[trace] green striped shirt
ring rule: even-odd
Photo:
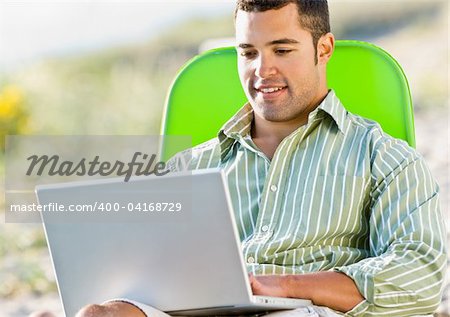
[[[223,126],[216,138],[177,155],[169,163],[173,169],[199,169],[221,167],[227,177],[243,251],[249,272],[256,274],[297,274],[328,270],[340,271],[352,277],[365,300],[345,315],[350,316],[409,316],[434,312],[440,302],[446,265],[445,229],[439,208],[438,188],[421,156],[404,142],[386,135],[377,123],[347,112],[332,90],[322,103],[308,115],[308,123],[287,136],[280,144],[271,161],[253,143],[250,133],[254,113],[248,103]]]

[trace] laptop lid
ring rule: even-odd
[[[171,173],[163,177],[153,176],[133,179],[126,183],[121,179],[38,186],[36,190],[40,205],[59,204],[63,206],[92,206],[101,203],[111,203],[109,211],[72,212],[68,217],[60,218],[57,213],[42,213],[46,235],[66,316],[72,316],[83,306],[90,303],[99,303],[114,298],[125,297],[147,304],[164,311],[178,311],[212,307],[243,306],[250,303],[251,292],[243,260],[233,214],[223,173],[218,170],[203,170],[188,174]],[[155,209],[156,203],[165,204],[182,204],[181,210]],[[122,209],[126,210],[127,222],[116,216]]]

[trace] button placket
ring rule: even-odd
[[[264,197],[263,195],[264,210],[260,210],[260,213],[263,213],[263,217],[259,223],[260,227],[260,235],[264,237],[267,241],[273,235],[276,224],[281,213],[281,207],[283,203],[283,197],[286,184],[286,178],[281,175],[281,170],[289,171],[290,159],[294,151],[302,132],[304,131],[303,126],[294,134],[283,140],[276,151],[271,163],[270,170],[267,177],[266,190]]]

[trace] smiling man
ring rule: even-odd
[[[187,166],[191,169],[218,167],[223,169],[227,175],[239,232],[253,292],[262,295],[310,299],[315,305],[304,309],[273,313],[277,316],[338,316],[344,313],[348,316],[415,316],[431,314],[440,302],[446,261],[445,232],[438,202],[438,188],[421,157],[404,142],[386,135],[376,123],[347,112],[334,92],[327,87],[326,66],[334,50],[334,37],[330,32],[327,1],[323,0],[238,0],[236,10],[236,35],[239,76],[249,102],[222,127],[216,138],[192,149],[192,158],[181,152],[169,164],[175,170]],[[152,308],[132,301],[87,306],[78,316],[152,316]]]
[[[247,2],[241,1],[236,12],[236,39],[239,57],[238,62],[239,77],[254,112],[254,124],[252,132],[252,139],[268,157],[272,158],[275,150],[284,138],[308,121],[308,116],[320,103],[326,96],[328,92],[326,81],[326,65],[334,49],[334,37],[329,31],[328,12],[325,2],[319,1],[309,7],[310,13],[317,16],[300,19],[297,4],[293,1],[275,1]],[[310,20],[309,24],[317,23],[317,31],[308,30],[314,25],[305,27],[303,20]],[[267,7],[273,9],[263,11]]]

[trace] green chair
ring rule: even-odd
[[[379,122],[385,132],[393,136],[407,141],[411,146],[415,147],[414,122],[412,104],[407,80],[399,64],[387,53],[374,45],[365,42],[345,40],[336,42],[336,48],[327,68],[328,85],[335,90],[337,95],[349,111]],[[162,132],[163,136],[188,135],[192,137],[192,143],[184,147],[193,146],[216,136],[219,129],[247,100],[239,81],[237,70],[237,55],[234,47],[226,47],[208,51],[193,58],[178,73],[169,91],[165,105]],[[162,158],[167,158],[182,149],[168,138],[162,144],[161,150]]]

